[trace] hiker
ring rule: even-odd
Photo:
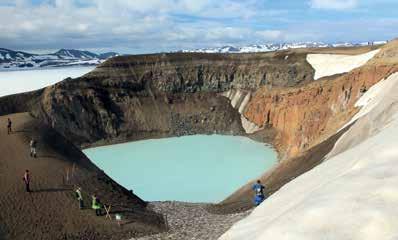
[[[94,209],[96,214],[96,216],[101,216],[101,204],[99,200],[96,196],[97,195],[93,195],[92,198],[92,209]]]
[[[36,150],[37,142],[32,138],[30,142],[30,156],[36,158]]]
[[[7,129],[7,131],[8,135],[12,133],[12,123],[10,119],[11,118],[8,118]]]
[[[262,185],[260,180],[257,180],[257,183],[253,185],[252,189],[253,189],[255,193],[254,204],[257,206],[261,204],[264,200],[265,199],[264,192],[265,187]]]
[[[31,192],[30,187],[30,177],[29,170],[26,170],[23,177],[23,180],[25,184],[26,190],[26,192]]]
[[[83,209],[84,205],[83,199],[81,191],[81,189],[82,188],[78,187],[77,188],[75,191],[76,197],[79,203],[79,208],[82,209]]]

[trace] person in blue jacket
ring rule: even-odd
[[[257,183],[253,185],[253,187],[252,188],[255,193],[254,202],[255,205],[257,206],[261,204],[261,202],[263,202],[265,198],[264,191],[265,187],[262,185],[260,180],[257,180]]]

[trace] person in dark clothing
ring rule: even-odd
[[[36,158],[36,150],[37,142],[32,138],[30,142],[30,156]]]
[[[30,177],[29,170],[26,170],[23,177],[23,180],[25,184],[26,190],[26,192],[31,192],[30,187]]]
[[[10,134],[12,133],[12,120],[11,122],[10,118],[8,118],[7,129],[7,133]]]
[[[253,189],[255,193],[254,202],[256,206],[260,205],[264,200],[265,198],[264,191],[265,187],[262,185],[260,180],[257,180],[257,183],[253,185],[252,189]]]

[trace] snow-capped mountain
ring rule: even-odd
[[[7,49],[0,48],[0,69],[16,69],[33,68],[52,67],[75,66],[83,65],[83,66],[100,64],[108,58],[120,55],[114,52],[110,52],[99,54],[93,53],[88,51],[84,51],[71,49],[62,49],[54,53],[46,54],[33,54],[20,51],[15,51]]]
[[[388,41],[378,41],[376,42],[352,43],[335,43],[331,44],[320,42],[309,42],[293,43],[273,44],[275,43],[252,45],[242,46],[238,47],[234,46],[226,46],[215,48],[204,48],[188,50],[182,50],[179,52],[191,52],[214,53],[240,53],[261,52],[265,52],[283,50],[289,49],[304,48],[311,48],[334,47],[342,47],[363,46],[384,44]]]
[[[71,49],[62,49],[58,51],[54,54],[64,59],[71,59],[69,58],[76,59],[89,59],[98,58],[100,57],[96,54],[88,51],[83,51]]]
[[[98,54],[92,52],[72,49],[62,49],[54,53],[46,54],[36,54],[0,48],[0,70],[33,68],[52,67],[77,66],[97,65],[111,57],[117,56],[120,54],[113,52]],[[388,41],[376,41],[374,42],[352,43],[334,43],[332,44],[320,42],[312,42],[290,43],[277,44],[273,43],[242,46],[226,46],[214,48],[205,48],[185,50],[181,50],[176,52],[184,52],[221,53],[247,53],[264,52],[284,50],[288,49],[305,48],[339,47],[363,46],[384,44]]]

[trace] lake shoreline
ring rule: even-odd
[[[249,215],[253,211],[251,210],[238,213],[223,215],[211,213],[207,210],[208,204],[204,203],[190,203],[174,201],[163,201],[159,202],[149,202],[148,208],[155,212],[163,214],[166,217],[168,226],[168,231],[153,235],[145,236],[141,238],[134,238],[130,240],[156,240],[160,239],[169,240],[192,239],[217,239],[235,223]]]

